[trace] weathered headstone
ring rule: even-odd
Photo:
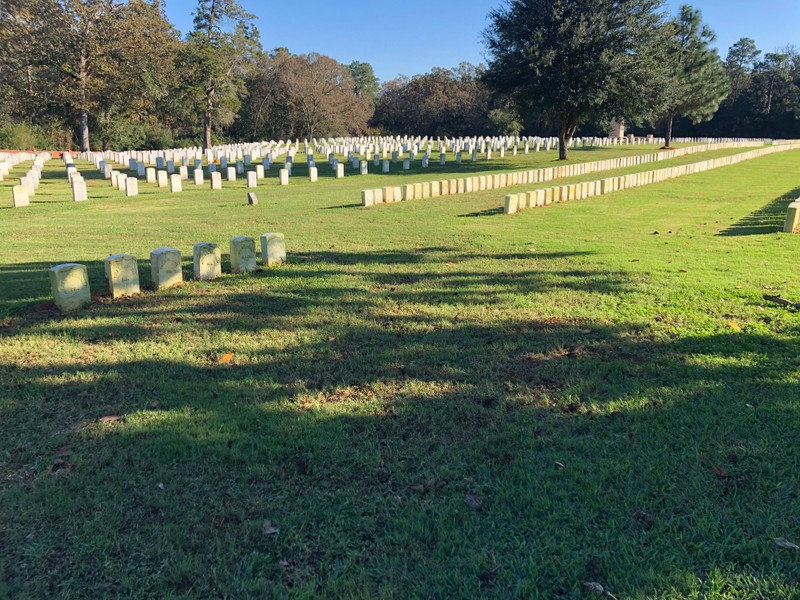
[[[284,169],[280,169],[279,173],[279,177],[280,185],[288,185],[289,183],[289,172],[285,167]]]
[[[169,180],[170,186],[170,193],[178,193],[182,192],[182,182],[180,174],[175,173],[170,176]]]
[[[108,290],[112,298],[135,295],[140,293],[138,266],[136,258],[129,254],[116,254],[106,258],[104,262],[104,267],[107,285]]]
[[[126,197],[133,197],[138,196],[138,179],[134,177],[128,177],[125,181],[125,193]]]
[[[221,252],[219,244],[208,242],[197,243],[193,247],[193,256],[194,278],[197,280],[212,280],[218,277],[221,273]]]
[[[248,202],[249,205],[257,205],[258,203],[258,199],[255,193],[251,192],[247,194]]]
[[[310,182],[317,182],[318,178],[318,171],[317,167],[309,167],[309,178]]]
[[[72,193],[73,201],[77,202],[82,201],[87,201],[88,197],[86,181],[82,178],[78,179],[73,179],[71,186],[72,188]]]
[[[222,190],[222,176],[220,172],[215,171],[210,174],[210,184],[212,190]]]
[[[12,198],[13,206],[16,208],[27,206],[31,203],[30,202],[27,189],[21,185],[16,185],[12,187]]]
[[[286,261],[285,240],[284,234],[280,233],[269,233],[260,235],[262,255],[262,262],[268,266],[276,266],[282,264]]]
[[[160,188],[167,188],[169,185],[169,180],[167,172],[160,169],[157,173],[157,186]]]
[[[52,267],[49,271],[51,290],[55,303],[62,312],[72,312],[91,302],[91,297],[87,266],[74,263],[67,263]]]
[[[183,281],[180,251],[174,248],[164,247],[152,251],[150,255],[152,280],[156,290],[171,287]],[[172,176],[179,176],[178,173]]]
[[[247,236],[238,236],[230,240],[230,250],[231,268],[233,273],[245,273],[257,270],[257,261],[254,238]]]
[[[255,172],[253,171],[248,171],[246,176],[247,178],[247,187],[250,188],[256,188],[257,186],[257,176]]]

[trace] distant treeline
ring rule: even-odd
[[[146,149],[264,139],[306,138],[364,134],[481,135],[555,135],[559,125],[533,111],[519,111],[512,98],[492,88],[481,67],[464,63],[453,69],[436,68],[425,74],[379,83],[370,64],[361,61],[346,65],[320,54],[297,55],[284,48],[264,52],[251,16],[233,0],[198,0],[193,31],[181,38],[166,17],[163,0],[3,0],[0,17],[0,149],[41,149]],[[712,120],[698,125],[679,119],[675,123],[676,135],[800,138],[800,55],[792,48],[762,55],[751,40],[743,39],[731,48],[725,64],[732,90]],[[607,123],[583,124],[577,135],[606,133]],[[658,131],[663,124],[652,122],[638,132]]]

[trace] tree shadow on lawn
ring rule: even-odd
[[[646,325],[619,326],[571,318],[521,319],[508,309],[498,321],[426,312],[391,314],[381,299],[434,308],[439,290],[413,287],[438,281],[466,307],[510,293],[564,289],[620,294],[631,282],[585,271],[494,273],[461,270],[445,274],[371,271],[357,275],[384,287],[406,277],[417,278],[394,291],[323,285],[309,290],[308,279],[342,272],[306,273],[287,270],[264,273],[285,279],[277,290],[228,292],[216,298],[169,296],[102,305],[66,319],[32,315],[17,328],[0,331],[3,343],[51,325],[81,344],[85,358],[4,364],[0,385],[0,438],[4,523],[0,531],[0,586],[11,595],[37,595],[81,589],[92,595],[384,595],[400,589],[411,595],[526,597],[578,594],[581,581],[600,581],[619,596],[710,592],[721,568],[733,592],[798,579],[797,561],[771,541],[800,528],[796,499],[798,460],[790,445],[800,434],[796,417],[799,340],[743,332],[671,339]],[[208,331],[207,344],[179,355],[159,349],[182,330],[163,331],[152,325],[186,317],[187,310],[199,318],[181,327]],[[128,329],[132,343],[109,363],[97,359]],[[238,336],[264,333],[256,347],[237,347]],[[278,332],[300,329],[309,333],[283,341]],[[351,259],[322,254],[327,265]]]
[[[671,340],[653,338],[649,332],[598,324],[510,319],[499,325],[429,321],[427,331],[408,331],[395,324],[365,323],[327,338],[241,355],[228,365],[214,358],[235,348],[220,345],[206,361],[132,358],[105,365],[93,361],[48,367],[11,366],[4,376],[3,394],[20,389],[25,398],[3,408],[7,525],[0,533],[4,555],[2,577],[10,592],[82,589],[112,593],[193,593],[201,595],[304,592],[328,595],[349,590],[373,596],[386,589],[506,597],[523,590],[530,596],[577,592],[583,580],[599,580],[617,594],[647,595],[709,588],[714,569],[745,577],[757,571],[761,580],[796,580],[797,562],[771,541],[800,525],[794,495],[797,461],[787,447],[800,433],[796,412],[796,360],[800,342],[752,334],[727,334]],[[118,422],[98,423],[105,415],[120,415]]]
[[[753,212],[716,235],[723,236],[739,236],[773,234],[782,231],[786,217],[789,203],[797,200],[800,195],[800,186],[786,194],[771,201],[761,208]]]
[[[530,255],[520,254],[465,254],[448,247],[421,247],[412,251],[381,250],[358,252],[313,251],[290,254],[289,259],[299,267],[319,264],[323,266],[327,264],[334,265],[336,269],[323,273],[316,269],[306,274],[288,269],[274,271],[266,270],[255,273],[254,277],[280,274],[289,277],[311,277],[342,274],[341,266],[374,265],[395,265],[399,264],[418,265],[428,262],[440,265],[452,261],[462,261],[478,258],[505,260],[519,259],[524,260],[542,260],[586,256],[592,254],[585,251]],[[35,262],[0,265],[0,314],[14,314],[35,302],[42,301],[50,297],[50,287],[48,270],[60,262]],[[76,261],[87,266],[92,294],[100,296],[107,294],[103,260],[91,261]],[[149,258],[138,258],[140,282],[143,290],[152,289]],[[189,282],[192,278],[193,265],[191,253],[182,255],[184,281]],[[230,257],[226,252],[222,257],[222,268],[224,273],[230,273]]]

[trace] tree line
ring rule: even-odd
[[[264,51],[252,16],[235,0],[198,0],[191,31],[182,37],[167,19],[163,0],[3,0],[0,17],[0,147],[12,148],[149,149],[187,145],[208,146],[224,142],[368,134],[487,135],[559,135],[564,159],[569,140],[577,134],[605,134],[611,119],[623,120],[632,131],[661,133],[670,141],[672,134],[726,137],[800,137],[800,54],[792,47],[763,54],[751,39],[743,38],[731,47],[724,61],[714,48],[715,36],[696,9],[684,5],[675,17],[664,14],[660,0],[511,0],[490,13],[484,37],[489,59],[487,65],[461,65],[379,83],[370,64],[358,61],[346,65],[321,54],[294,54],[285,48]]]

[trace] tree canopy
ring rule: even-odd
[[[486,80],[494,87],[513,96],[523,113],[540,112],[559,122],[560,157],[566,160],[569,143],[580,125],[588,121],[607,121],[615,117],[634,122],[652,117],[662,106],[665,73],[657,52],[663,38],[662,18],[658,10],[661,0],[560,0],[510,0],[506,6],[490,13],[490,24],[484,34],[490,57]]]
[[[722,102],[730,93],[730,82],[724,66],[715,49],[710,46],[717,39],[712,30],[702,23],[701,12],[688,5],[682,5],[679,16],[669,22],[667,26],[666,64],[670,73],[670,81],[667,87],[666,120],[666,147],[671,145],[673,121],[676,116],[688,117],[695,124],[712,118]]]

